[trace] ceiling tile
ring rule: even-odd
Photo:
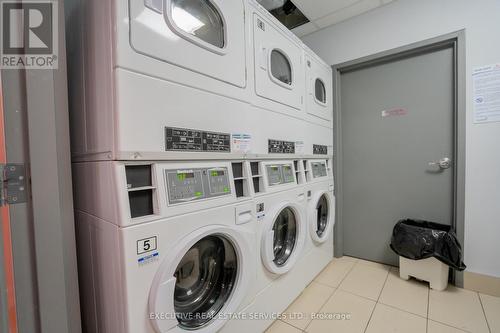
[[[295,28],[291,30],[296,36],[301,37],[306,36],[304,35],[310,34],[318,30],[318,26],[317,28],[313,23],[310,22]]]
[[[360,0],[292,0],[293,3],[312,21],[323,17],[334,12],[346,7],[354,4]]]
[[[381,6],[381,0],[362,0],[352,5],[320,19],[313,21],[318,27],[323,28],[346,20],[355,16],[360,15],[371,10]]]

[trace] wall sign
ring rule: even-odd
[[[395,108],[397,109],[384,110],[381,112],[381,116],[384,118],[389,117],[400,116],[404,116],[408,114],[408,113],[407,109],[401,108]]]
[[[496,122],[500,121],[500,63],[491,65],[484,66],[474,69],[472,74],[473,82],[473,89],[474,93],[473,97],[474,107],[474,123],[481,123]]]

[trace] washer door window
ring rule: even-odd
[[[329,208],[328,201],[325,194],[323,194],[318,201],[317,205],[316,206],[316,233],[319,238],[323,237],[327,229],[329,221]]]
[[[221,236],[211,235],[200,240],[192,246],[184,256],[178,265],[174,275],[176,279],[174,298],[174,307],[179,326],[185,329],[191,330],[200,328],[212,320],[226,304],[232,293],[237,277],[238,265],[236,251],[232,244],[225,238]]]
[[[285,208],[280,212],[275,221],[273,226],[274,238],[273,244],[274,258],[274,263],[279,267],[283,266],[293,253],[297,240],[297,220],[293,211],[289,208]]]
[[[172,17],[173,21],[178,28],[191,35],[219,48],[223,48],[225,45],[225,39],[224,24],[222,16],[216,7],[212,3],[210,0],[172,0]]]

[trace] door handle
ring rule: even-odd
[[[430,161],[429,166],[437,166],[441,169],[449,169],[451,166],[451,159],[447,157],[440,159],[439,161],[431,162]]]

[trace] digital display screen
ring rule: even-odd
[[[209,172],[212,177],[216,177],[223,176],[225,175],[225,171],[223,170],[213,170]]]
[[[177,178],[181,181],[182,181],[186,179],[191,179],[195,177],[195,176],[193,172],[189,173],[179,173],[177,174]]]

